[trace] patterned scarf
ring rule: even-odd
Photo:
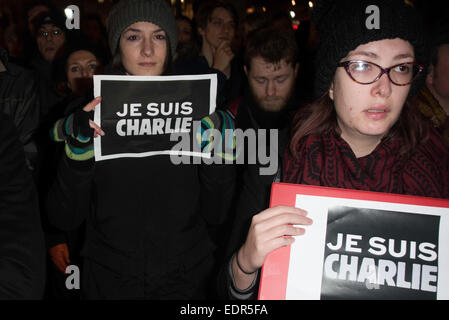
[[[283,182],[290,183],[322,186],[392,193],[415,195],[442,198],[449,198],[449,153],[441,142],[441,138],[432,131],[428,140],[425,144],[418,146],[411,156],[407,158],[398,154],[401,144],[401,140],[383,139],[373,152],[365,157],[357,158],[347,143],[335,132],[329,132],[319,135],[309,135],[301,145],[298,153],[300,159],[295,159],[288,150],[285,154],[283,168]]]

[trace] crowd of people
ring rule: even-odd
[[[310,21],[305,21],[295,32],[288,16],[258,12],[241,17],[230,3],[216,0],[204,1],[193,17],[175,16],[165,0],[121,0],[114,5],[105,24],[95,15],[81,16],[81,30],[67,30],[63,10],[41,2],[29,8],[27,29],[20,38],[13,17],[0,31],[0,262],[0,299],[252,299],[256,297],[261,268],[268,254],[277,248],[291,244],[313,222],[303,209],[283,206],[268,208],[272,182],[283,182],[449,199],[449,28],[428,32],[421,16],[413,6],[401,0],[317,1]],[[93,112],[102,99],[94,96],[92,79],[94,74],[151,76],[217,74],[217,111],[202,121],[220,128],[273,129],[278,130],[277,141],[265,139],[262,147],[275,150],[279,165],[273,174],[260,174],[265,163],[188,164],[174,165],[166,155],[95,162],[93,140],[104,131],[93,120]],[[74,264],[82,270],[80,290],[68,289],[66,267]],[[376,5],[380,9],[379,28],[367,28],[366,7]]]

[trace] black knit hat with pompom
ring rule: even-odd
[[[428,49],[422,21],[415,9],[401,0],[317,0],[312,13],[312,21],[317,29],[320,42],[316,57],[315,96],[320,97],[326,93],[329,89],[337,68],[337,64],[351,51],[355,49],[360,45],[379,40],[399,38],[410,42],[415,52],[415,60],[426,67],[428,63]],[[378,7],[380,25],[378,29],[369,29],[366,23],[373,12],[366,9],[373,5]],[[409,94],[413,95],[423,82],[425,71],[420,76],[421,80],[415,80]]]

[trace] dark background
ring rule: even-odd
[[[294,10],[296,16],[295,20],[307,20],[310,12],[309,3],[315,1],[299,0],[227,0],[236,6],[241,18],[247,13],[254,11],[265,11],[271,14],[275,14],[279,12],[287,13]],[[427,24],[431,27],[435,26],[443,17],[448,16],[448,0],[405,0],[416,6],[423,15]],[[74,3],[80,7],[82,14],[93,13],[99,14],[104,22],[111,7],[118,0],[50,0],[45,1],[62,8]],[[32,4],[38,2],[42,2],[42,0],[1,0],[0,5],[0,20],[10,11],[15,18],[17,23],[23,22],[27,8]],[[191,18],[194,12],[200,3],[208,0],[166,0],[173,8],[175,13],[181,13]]]

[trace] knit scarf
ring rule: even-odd
[[[361,158],[357,158],[348,144],[335,131],[310,135],[300,144],[298,153],[299,158],[295,159],[287,149],[285,154],[283,168],[283,182],[290,183],[312,185],[392,193],[415,195],[442,198],[449,198],[449,154],[442,143],[441,138],[432,131],[428,141],[415,149],[411,156],[407,157],[398,154],[401,144],[401,140],[383,139],[372,153]]]

